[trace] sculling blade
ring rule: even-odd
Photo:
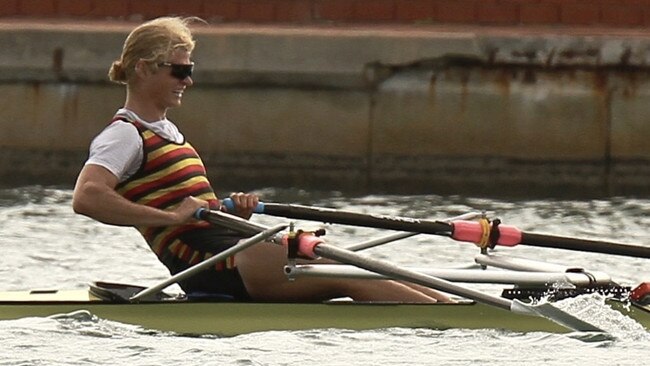
[[[570,329],[582,332],[596,332],[603,333],[605,331],[570,314],[548,303],[533,305],[526,304],[516,299],[512,301],[511,310],[516,313],[538,316],[544,317]]]

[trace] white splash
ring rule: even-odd
[[[564,311],[580,319],[596,326],[618,339],[632,340],[637,341],[650,341],[650,333],[639,323],[632,318],[624,314],[626,307],[624,304],[620,304],[620,311],[615,310],[608,304],[606,296],[598,293],[593,293],[565,299],[555,302],[554,305]]]

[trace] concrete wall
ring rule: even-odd
[[[184,97],[184,106],[170,113],[201,152],[216,185],[248,189],[272,185],[368,192],[453,193],[499,195],[567,195],[650,194],[650,127],[645,118],[650,113],[648,71],[650,40],[636,33],[619,30],[613,35],[559,31],[518,31],[473,27],[375,28],[253,26],[233,25],[197,27],[196,84]],[[4,151],[0,160],[1,183],[71,183],[84,160],[89,141],[103,127],[123,101],[124,89],[106,82],[106,69],[119,54],[124,37],[134,24],[86,22],[68,23],[6,20],[0,24],[0,93],[0,146]]]

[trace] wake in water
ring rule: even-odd
[[[617,339],[635,341],[650,342],[650,333],[640,324],[630,317],[624,314],[625,311],[630,309],[630,304],[624,305],[623,303],[617,304],[621,311],[617,311],[610,306],[609,301],[619,301],[617,300],[610,300],[604,295],[597,293],[592,293],[564,299],[552,304],[558,308],[580,319],[598,327],[603,330],[609,335]]]
[[[77,334],[94,337],[105,338],[120,336],[124,336],[129,334],[148,335],[162,335],[164,332],[153,330],[149,330],[136,325],[126,324],[112,321],[99,318],[93,314],[86,310],[79,310],[72,313],[52,315],[46,319],[56,320],[59,331],[68,332],[76,332]]]

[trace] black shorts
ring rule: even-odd
[[[180,281],[179,285],[190,298],[214,297],[239,301],[248,301],[250,298],[243,281],[236,267],[221,270],[211,267]],[[194,230],[180,234],[179,239],[194,250],[204,253],[210,253],[217,254],[237,244],[243,238],[229,230],[211,227],[206,229]],[[167,259],[165,264],[174,275],[190,267],[188,263],[182,261],[177,257]]]

